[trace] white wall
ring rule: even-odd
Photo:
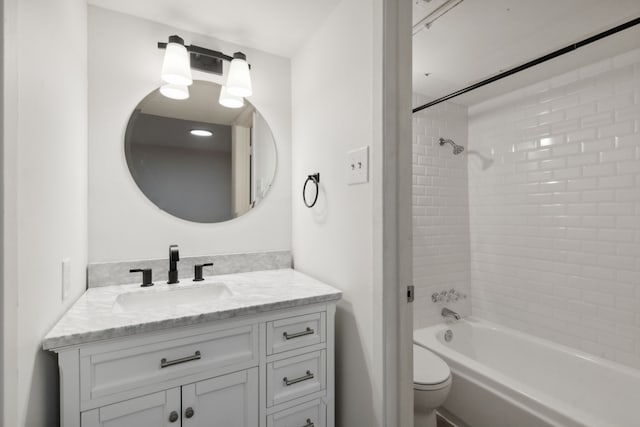
[[[4,69],[4,45],[0,42],[0,97],[3,101],[0,105],[0,132],[3,141],[0,145],[0,163],[2,166],[2,172],[0,175],[0,238],[3,242],[0,246],[0,276],[4,281],[4,263],[4,224],[5,214],[4,185],[5,181],[4,170],[4,109],[4,96],[5,92],[4,87],[4,78],[5,74]],[[5,348],[5,331],[4,324],[5,320],[4,316],[5,312],[4,306],[5,296],[4,286],[0,285],[0,327],[3,337],[0,341],[0,384],[2,384],[1,393],[5,394],[4,384],[5,356],[4,358]],[[4,14],[4,2],[0,7],[0,34],[2,34],[4,39],[5,33]],[[0,423],[4,423],[4,399],[0,399]]]
[[[15,339],[7,349],[10,364],[6,372],[3,394],[6,426],[54,426],[58,417],[58,389],[56,355],[41,350],[41,339],[66,309],[84,291],[87,254],[87,102],[86,3],[82,0],[47,1],[37,0],[5,2],[5,50],[5,77],[4,202],[8,209],[4,217],[4,228],[11,231],[4,244],[5,258],[4,284],[6,317],[8,307],[13,316],[5,321],[4,340],[14,335]],[[64,302],[61,297],[61,260],[71,258],[71,290]]]
[[[4,143],[0,143],[0,165],[2,165],[2,173],[0,173],[0,238],[3,243],[0,247],[0,277],[5,278],[4,259],[4,227],[5,211],[4,188],[5,177],[4,176]],[[4,75],[5,77],[4,66],[4,46],[0,42],[0,97],[3,101],[0,105],[0,135],[2,135],[2,141],[4,141]],[[0,384],[4,385],[0,390],[4,395],[4,391],[5,349],[5,338],[0,339]],[[0,330],[4,336],[5,331],[4,304],[5,298],[4,286],[0,285]],[[5,35],[4,12],[4,2],[0,7],[0,34]],[[4,399],[0,399],[0,423],[4,423]]]
[[[3,104],[2,176],[3,218],[3,275],[2,279],[3,297],[3,327],[2,336],[3,346],[2,386],[3,416],[0,425],[17,425],[18,403],[16,390],[18,386],[18,376],[17,365],[18,361],[17,310],[18,293],[17,278],[17,181],[17,110],[18,88],[17,82],[18,70],[17,52],[18,0],[3,0],[3,9]]]
[[[477,162],[469,162],[469,185],[473,314],[498,322],[638,368],[640,364],[640,190],[640,54],[638,50],[582,68],[470,108],[469,129],[469,148],[493,160],[491,166],[483,170]]]
[[[184,256],[290,249],[291,245],[291,116],[290,61],[284,58],[126,15],[89,6],[89,259],[93,262],[166,257],[168,244],[178,243]],[[240,50],[246,53],[251,64],[254,95],[250,99],[271,126],[278,149],[278,169],[273,186],[265,200],[248,214],[232,221],[215,224],[190,223],[173,217],[161,211],[141,193],[128,172],[123,152],[123,136],[130,114],[141,99],[160,85],[159,75],[164,52],[156,48],[157,41],[164,41],[172,34],[181,35],[187,44],[194,44],[228,53]],[[222,77],[194,71],[194,79],[224,82]]]
[[[383,231],[374,225],[374,189],[381,183],[381,145],[374,120],[377,96],[382,96],[376,85],[375,59],[378,54],[374,40],[379,3],[366,0],[343,0],[314,34],[302,47],[292,60],[293,122],[293,252],[295,268],[343,290],[343,299],[339,302],[336,317],[336,426],[375,426],[383,424],[384,406],[382,385],[384,372],[378,358],[382,352],[376,345],[383,333],[376,326],[382,315],[376,296],[381,293],[375,286],[374,270],[383,261],[374,257],[374,243]],[[371,183],[347,186],[347,152],[366,145],[370,145]],[[301,195],[306,175],[320,172],[320,193],[316,207],[309,209],[304,206]]]
[[[467,107],[450,102],[445,102],[413,114],[413,273],[416,296],[414,304],[414,328],[422,328],[441,322],[441,309],[445,306],[463,315],[471,314],[470,275],[469,200],[468,196],[467,167],[468,156],[475,156],[467,150]],[[468,298],[446,303],[433,303],[430,295],[452,289],[466,294]],[[451,145],[439,146],[440,137],[452,140],[466,149],[462,154],[454,155]],[[413,94],[413,106],[422,105],[431,100],[421,95]]]

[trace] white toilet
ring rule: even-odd
[[[436,427],[436,409],[443,404],[447,397],[451,386],[451,372],[449,366],[439,357],[430,351],[414,343],[413,348],[413,376],[414,398],[414,427]]]

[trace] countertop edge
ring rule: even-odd
[[[338,290],[327,294],[275,302],[257,306],[250,306],[226,310],[201,313],[178,318],[172,318],[125,326],[121,326],[72,335],[44,338],[42,342],[42,350],[57,352],[66,348],[95,343],[116,338],[122,338],[144,333],[147,333],[192,325],[201,325],[205,323],[231,319],[237,317],[258,314],[276,310],[292,308],[341,300],[342,292]]]

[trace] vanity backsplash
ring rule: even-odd
[[[190,257],[181,257],[178,263],[178,279],[192,281],[194,274],[194,266],[213,262],[213,267],[205,267],[204,276],[209,276],[267,270],[284,269],[292,268],[292,256],[290,251],[273,251],[269,252],[232,254]],[[110,262],[104,263],[92,263],[88,265],[88,287],[91,288],[103,286],[118,285],[125,283],[135,283],[140,280],[140,273],[130,273],[130,269],[152,269],[152,281],[157,282],[166,282],[169,269],[169,258],[158,259]]]

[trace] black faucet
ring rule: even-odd
[[[148,268],[146,269],[130,269],[129,271],[130,273],[141,272],[142,274],[142,282],[141,287],[147,287],[155,285],[152,281],[152,269]]]
[[[178,245],[170,245],[169,250],[169,263],[168,280],[167,284],[172,284],[179,283],[178,276],[177,263],[179,260],[179,252]]]
[[[204,280],[203,275],[203,268],[207,266],[213,266],[213,263],[207,263],[203,264],[198,264],[194,266],[194,277],[193,281],[202,281]]]

